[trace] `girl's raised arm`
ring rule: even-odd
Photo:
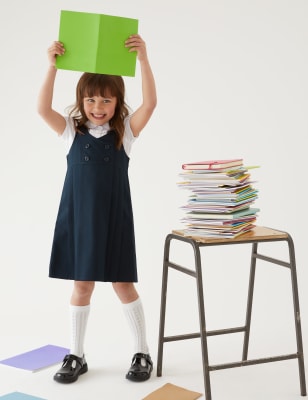
[[[59,113],[55,111],[52,107],[54,84],[57,71],[55,64],[57,56],[61,56],[65,52],[63,45],[59,42],[55,41],[48,49],[48,55],[49,65],[46,76],[43,83],[39,93],[37,109],[39,114],[52,129],[56,132],[61,135],[65,129],[66,123],[65,118]]]
[[[151,68],[149,61],[147,56],[146,45],[140,35],[131,35],[125,44],[129,49],[130,52],[137,51],[137,56],[140,63],[141,70],[142,84],[142,103],[140,107],[135,111],[131,117],[130,122],[131,128],[134,136],[138,136],[141,131],[149,120],[156,106],[157,102],[156,89],[154,77]]]

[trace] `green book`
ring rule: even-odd
[[[56,66],[59,69],[97,73],[112,75],[135,76],[136,62],[137,52],[130,52],[125,46],[125,41],[130,35],[138,33],[138,20],[129,18],[99,14],[61,10],[59,32],[59,39],[64,45],[66,51],[64,55],[57,57]]]

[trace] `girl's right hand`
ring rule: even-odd
[[[56,57],[59,56],[63,55],[65,51],[64,47],[62,43],[58,41],[54,41],[50,47],[48,49],[48,59],[51,66],[55,66],[56,61]]]

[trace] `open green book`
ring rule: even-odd
[[[138,33],[138,20],[129,18],[100,14],[79,12],[62,10],[60,16],[59,39],[64,45],[66,50],[65,55],[57,57],[56,66],[59,69],[98,73],[112,75],[135,76],[136,62],[137,52],[130,52],[125,46],[125,41],[130,35]]]

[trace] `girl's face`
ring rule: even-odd
[[[108,122],[114,116],[117,100],[116,102],[116,97],[110,96],[106,97],[97,96],[89,97],[84,97],[83,102],[84,110],[87,117],[89,121],[96,125],[102,125]]]

